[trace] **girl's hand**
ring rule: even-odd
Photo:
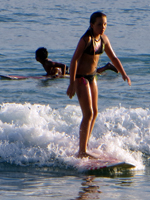
[[[124,81],[128,80],[127,81],[129,86],[131,86],[131,82],[130,78],[126,75],[122,76]]]
[[[68,87],[67,91],[67,95],[68,95],[70,99],[75,95],[75,84],[70,84]]]

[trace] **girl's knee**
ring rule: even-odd
[[[89,121],[91,121],[93,118],[93,111],[92,110],[88,110],[84,115],[84,118],[88,120]]]
[[[93,119],[95,119],[97,117],[98,113],[98,109],[94,109],[93,112]]]
[[[89,109],[90,110],[86,111],[86,114],[85,112],[83,116],[84,118],[85,119],[89,121],[95,120],[98,114],[98,109],[93,109],[95,110]]]

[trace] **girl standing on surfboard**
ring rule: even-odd
[[[80,136],[78,157],[82,158],[83,157],[89,157],[93,158],[94,157],[87,152],[87,144],[95,123],[96,118],[98,113],[98,91],[97,84],[95,76],[98,62],[100,54],[101,54],[105,51],[107,55],[117,69],[121,74],[124,81],[127,80],[128,84],[131,85],[130,79],[127,75],[120,61],[115,54],[111,46],[110,42],[108,38],[104,33],[106,29],[107,25],[107,19],[106,15],[100,12],[96,12],[91,15],[90,22],[90,27],[80,39],[71,61],[70,68],[70,82],[69,86],[67,90],[67,94],[71,99],[76,92],[79,102],[83,116],[80,127],[79,134]]]

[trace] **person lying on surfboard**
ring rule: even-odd
[[[92,14],[90,18],[90,27],[80,39],[71,61],[70,68],[70,83],[67,90],[67,94],[71,99],[76,92],[78,99],[83,115],[79,131],[79,148],[78,157],[81,158],[86,157],[93,158],[93,156],[87,152],[87,145],[94,126],[95,122],[98,112],[98,93],[97,82],[95,77],[97,66],[99,59],[100,55],[105,51],[105,52],[113,64],[121,74],[124,81],[127,80],[128,84],[131,85],[130,79],[127,75],[120,61],[113,50],[111,46],[110,42],[108,38],[104,33],[106,29],[107,25],[107,16],[99,11]]]
[[[48,59],[48,52],[46,48],[42,47],[41,47],[37,49],[35,53],[35,57],[38,62],[40,62],[47,73],[46,76],[58,76],[58,77],[62,75],[69,74],[69,67],[64,64],[56,62],[51,61],[53,60]],[[97,69],[97,73],[101,74],[103,72],[107,70],[111,70],[117,73],[118,73],[118,71],[111,63],[107,63],[104,67],[101,67]]]
[[[48,52],[46,48],[42,47],[41,47],[37,49],[35,53],[35,57],[38,62],[40,62],[47,73],[46,76],[56,76],[65,75],[66,73],[66,65],[61,63],[55,62],[54,62],[48,58]]]

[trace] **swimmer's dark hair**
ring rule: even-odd
[[[48,52],[46,48],[42,47],[41,47],[37,49],[35,53],[37,55],[35,56],[41,59],[44,60],[48,57]]]
[[[105,14],[99,11],[96,11],[98,12],[94,12],[91,16],[90,19],[90,23],[94,24],[97,18],[100,17],[107,17]]]

